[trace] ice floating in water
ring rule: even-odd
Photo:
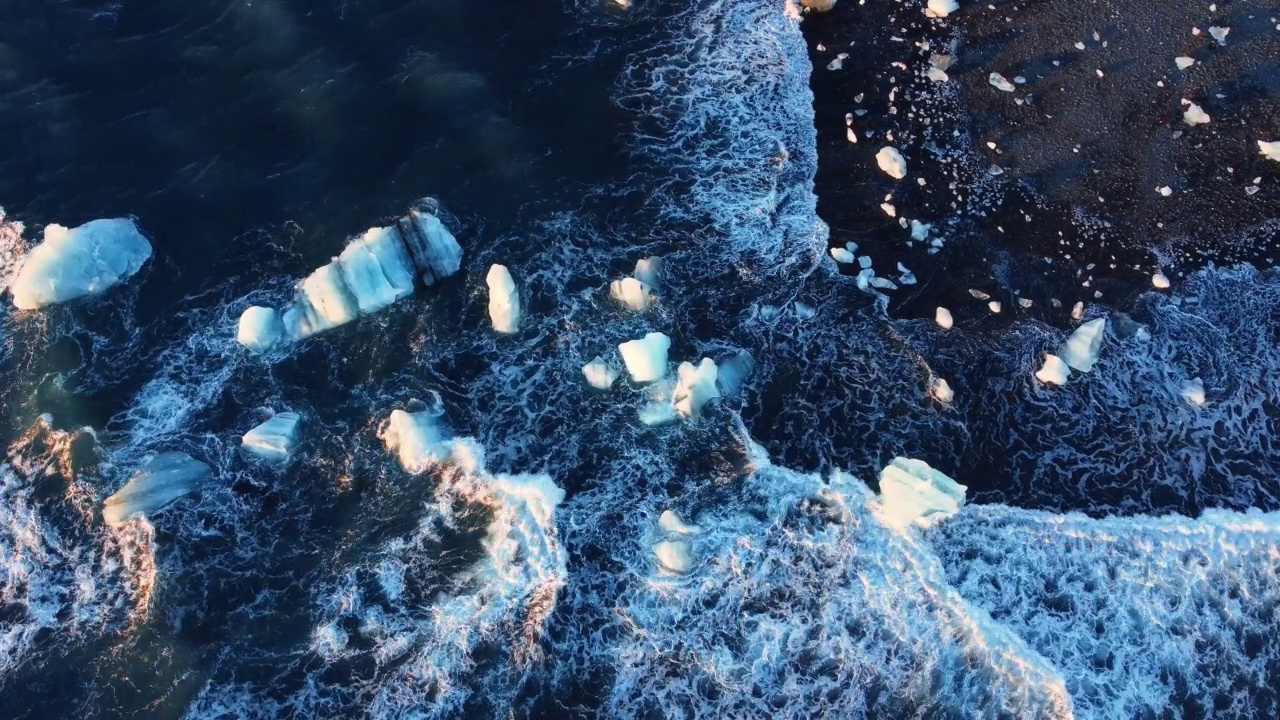
[[[953,326],[953,318],[951,313],[946,307],[937,307],[935,314],[935,321],[938,326],[944,329],[951,329]]]
[[[71,229],[55,223],[46,226],[42,242],[28,253],[10,289],[15,307],[21,309],[36,309],[104,291],[135,274],[152,254],[152,247],[130,218],[96,219]]]
[[[957,0],[928,0],[925,10],[925,14],[929,17],[940,18],[945,18],[951,13],[958,10],[958,5]]]
[[[590,362],[582,366],[582,371],[589,385],[600,390],[609,390],[618,377],[618,372],[608,365],[602,357],[598,356]]]
[[[392,412],[380,434],[388,451],[396,454],[403,468],[412,475],[423,472],[450,458],[450,449],[445,445],[450,436],[439,425],[440,414],[432,410],[412,413],[397,409]]]
[[[1274,161],[1280,162],[1280,141],[1267,141],[1259,140],[1258,143],[1260,154]]]
[[[653,551],[661,568],[666,571],[677,574],[687,574],[693,566],[692,545],[688,540],[678,539],[676,540],[664,540],[653,544]]]
[[[655,292],[661,288],[661,275],[663,271],[663,262],[661,258],[657,257],[645,258],[637,261],[633,274],[636,279],[647,285]]]
[[[284,332],[283,324],[277,312],[272,308],[257,306],[251,306],[244,311],[240,317],[236,339],[238,343],[253,352],[259,354],[267,352],[279,342]]]
[[[896,148],[886,146],[879,151],[875,156],[878,165],[881,170],[890,176],[896,179],[902,179],[906,176],[907,170],[906,162],[903,156]]]
[[[519,294],[509,270],[504,265],[496,264],[491,266],[486,277],[486,282],[489,292],[489,313],[495,331],[502,333],[516,333],[519,328],[521,314]]]
[[[954,392],[945,379],[941,378],[935,378],[931,390],[932,396],[941,403],[951,403],[954,399]]]
[[[716,381],[722,395],[731,397],[736,396],[741,392],[747,379],[755,369],[755,362],[751,354],[742,349],[730,357],[724,359],[717,363],[718,372]]]
[[[345,285],[350,291],[360,314],[374,313],[414,293],[413,264],[395,228],[381,227],[367,230],[364,235],[346,245],[336,260]]]
[[[1189,125],[1194,126],[1201,124],[1206,124],[1210,122],[1210,116],[1197,104],[1183,98],[1182,103],[1184,121]]]
[[[1035,373],[1036,379],[1044,383],[1062,386],[1068,381],[1070,374],[1070,368],[1057,356],[1053,354],[1046,354],[1044,362],[1040,370]]]
[[[1070,336],[1068,340],[1059,350],[1059,356],[1071,369],[1082,372],[1089,372],[1094,366],[1098,357],[1106,325],[1106,318],[1099,318],[1083,324]]]
[[[269,461],[285,461],[290,457],[299,439],[300,415],[292,412],[281,412],[247,432],[242,438],[242,446],[245,451]]]
[[[678,380],[673,396],[673,406],[680,415],[693,419],[700,417],[702,409],[710,400],[719,396],[717,381],[718,369],[715,362],[708,358],[703,358],[699,365],[695,366],[688,362],[682,362],[677,371]]]
[[[618,348],[627,370],[634,382],[645,383],[660,379],[666,375],[668,350],[670,346],[670,340],[665,334],[658,332],[651,332],[641,339],[628,341],[620,344]]]
[[[110,525],[117,527],[136,515],[154,513],[181,497],[196,490],[201,482],[211,475],[211,467],[181,452],[167,452],[157,455],[131,476],[125,486],[106,499],[103,509],[103,518]]]
[[[1156,272],[1152,277],[1152,286],[1158,289],[1166,289],[1170,287],[1170,282],[1167,276],[1166,276],[1161,272]]]
[[[633,277],[629,277],[613,281],[610,285],[610,293],[613,298],[632,311],[641,312],[652,306],[654,299],[654,294],[652,288],[643,282]]]
[[[923,526],[932,525],[938,520],[955,514],[963,503],[967,488],[922,461],[897,456],[880,472],[879,479],[883,517],[890,525],[905,526],[912,523]]]
[[[664,511],[660,514],[659,521],[659,529],[665,534],[688,535],[694,535],[699,534],[702,530],[700,526],[686,523],[673,511],[669,509]]]
[[[400,219],[396,226],[402,239],[408,250],[424,284],[429,286],[442,279],[457,273],[461,266],[462,250],[456,239],[435,215],[424,208],[413,208],[406,217]]]
[[[850,264],[854,263],[856,259],[853,253],[844,248],[830,248],[830,254],[836,262],[844,264]]]
[[[1184,381],[1180,389],[1180,393],[1185,400],[1192,405],[1202,406],[1206,403],[1205,391],[1202,379],[1197,377],[1187,381]]]
[[[291,340],[300,340],[347,323],[359,317],[359,308],[342,275],[341,269],[335,261],[316,270],[299,283],[295,291],[295,301],[283,312],[283,323]]]

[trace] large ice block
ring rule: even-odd
[[[360,314],[368,314],[384,308],[414,292],[414,266],[398,230],[392,227],[376,227],[368,230],[360,237],[347,245],[337,259],[345,284],[353,295]]]
[[[411,413],[399,409],[393,411],[382,433],[382,437],[388,450],[396,454],[403,468],[410,473],[420,473],[448,459],[450,451],[446,445],[449,435],[439,424],[440,413],[429,411]]]
[[[284,332],[283,324],[278,314],[274,309],[260,306],[251,306],[242,313],[239,322],[237,336],[237,342],[255,353],[265,353],[278,343]]]
[[[95,219],[72,229],[54,223],[45,227],[43,241],[28,253],[10,289],[15,307],[22,309],[34,309],[101,292],[135,274],[152,254],[152,247],[130,218]]]
[[[896,457],[879,474],[881,501],[884,511],[883,515],[890,524],[902,526],[912,523],[926,525],[956,513],[964,502],[967,487],[957,483],[948,476],[934,469],[923,461],[900,457]]]
[[[278,462],[288,460],[297,444],[299,437],[300,416],[292,412],[281,412],[247,432],[242,438],[242,446],[245,451],[266,460]]]
[[[455,274],[461,266],[462,249],[454,237],[435,215],[423,209],[415,208],[404,218],[400,220],[397,226],[425,285],[430,285],[443,278]]]
[[[211,467],[181,452],[166,452],[158,455],[132,475],[124,487],[106,499],[103,510],[103,519],[110,525],[117,527],[138,514],[151,514],[163,508],[179,498],[197,489],[199,484],[211,475]]]
[[[665,376],[670,339],[663,333],[651,332],[641,339],[621,343],[618,348],[626,367],[634,382],[643,383],[654,381]]]

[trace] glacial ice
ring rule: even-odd
[[[935,323],[944,330],[950,330],[953,326],[953,318],[951,313],[947,308],[939,306],[935,312]]]
[[[1152,277],[1152,285],[1157,289],[1166,289],[1170,287],[1170,282],[1167,276],[1160,272],[1155,272]]]
[[[1063,362],[1061,358],[1053,354],[1046,354],[1044,362],[1040,370],[1035,373],[1036,379],[1046,384],[1065,385],[1069,378],[1070,374],[1070,368]]]
[[[850,264],[854,263],[856,259],[853,253],[844,248],[830,248],[830,254],[837,263],[846,264]]]
[[[1210,122],[1210,117],[1199,105],[1184,98],[1182,101],[1183,115],[1184,120],[1188,125],[1195,126],[1201,124],[1206,124]]]
[[[401,237],[407,247],[415,265],[420,272],[423,283],[428,286],[457,272],[461,267],[462,249],[456,239],[434,214],[422,209],[415,208],[397,223]]]
[[[95,219],[72,229],[58,224],[49,224],[44,231],[43,241],[28,253],[10,289],[15,307],[22,309],[36,309],[104,291],[135,274],[152,254],[152,246],[129,218]]]
[[[652,305],[654,298],[653,289],[645,283],[633,277],[628,277],[613,281],[610,285],[610,291],[611,297],[632,311],[639,312],[645,311]]]
[[[1259,140],[1258,143],[1260,154],[1269,159],[1275,161],[1280,162],[1280,141],[1267,141]]]
[[[875,156],[879,168],[884,172],[895,179],[902,179],[906,176],[907,170],[906,161],[900,152],[894,147],[886,146],[879,151]]]
[[[582,371],[589,385],[599,390],[609,390],[618,377],[618,372],[608,365],[602,357],[598,356],[582,367]]]
[[[682,362],[677,371],[678,380],[673,395],[672,405],[680,415],[692,419],[700,417],[702,409],[706,403],[720,395],[717,385],[718,369],[714,361],[709,358],[703,358],[697,366],[687,362]]]
[[[717,363],[718,372],[716,381],[722,395],[732,397],[736,396],[742,391],[747,378],[755,371],[755,362],[751,354],[745,350],[741,350]]]
[[[659,515],[659,530],[665,534],[688,535],[695,535],[701,533],[702,529],[699,525],[685,523],[674,510],[666,509]]]
[[[405,247],[396,231],[389,227],[376,227],[368,230],[360,237],[347,245],[336,260],[341,270],[343,279],[354,297],[360,314],[370,314],[414,293],[413,266]]]
[[[284,332],[284,326],[277,312],[272,308],[257,306],[251,306],[244,311],[240,317],[237,334],[237,342],[254,353],[260,354],[268,351],[279,342]]]
[[[954,399],[954,392],[945,379],[941,378],[935,378],[932,384],[931,391],[932,396],[939,402],[946,404],[951,403]]]
[[[644,338],[620,343],[618,348],[627,370],[634,382],[645,383],[660,379],[666,375],[668,350],[670,346],[670,340],[665,334],[658,332],[650,332]]]
[[[937,18],[944,18],[958,9],[958,5],[957,0],[928,0],[925,11],[926,16]]]
[[[678,539],[659,541],[653,545],[653,551],[661,568],[669,572],[677,574],[687,574],[693,566],[692,547],[688,540]]]
[[[663,263],[662,258],[657,257],[638,259],[633,273],[633,277],[651,288],[655,292],[661,288],[661,275],[663,271]]]
[[[954,515],[963,503],[967,488],[922,461],[897,456],[880,472],[879,479],[883,516],[890,525],[903,526],[913,523],[923,526],[932,525],[939,519]]]
[[[1205,404],[1206,400],[1204,384],[1200,377],[1195,377],[1182,383],[1180,390],[1181,396],[1189,403],[1196,406],[1201,406]]]
[[[1083,324],[1070,336],[1065,344],[1060,348],[1059,356],[1071,369],[1082,372],[1088,372],[1095,366],[1100,350],[1106,325],[1106,318],[1099,318]]]
[[[201,482],[210,477],[212,470],[207,464],[194,459],[185,453],[173,451],[158,454],[131,476],[125,486],[104,501],[103,518],[110,526],[119,526],[138,514],[151,514],[165,507],[177,499],[196,490]]]
[[[490,267],[486,277],[486,282],[489,293],[489,315],[495,331],[508,334],[518,332],[521,315],[519,294],[509,270],[504,265],[496,264]]]
[[[242,446],[245,451],[269,461],[280,462],[288,460],[296,446],[299,439],[300,416],[296,413],[287,411],[278,413],[266,421],[253,428],[242,437]]]
[[[411,413],[398,409],[393,411],[380,434],[388,451],[396,454],[403,468],[411,474],[421,473],[443,462],[449,458],[451,452],[446,443],[450,436],[439,424],[440,413],[433,411],[424,411]]]

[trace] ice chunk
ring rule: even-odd
[[[953,318],[951,313],[946,307],[937,307],[935,314],[935,321],[938,326],[944,329],[951,329],[953,326]]]
[[[710,358],[703,358],[697,367],[687,361],[680,364],[677,374],[678,380],[673,395],[673,406],[683,417],[697,419],[706,403],[720,395],[717,385],[718,367]]]
[[[645,383],[660,379],[666,375],[667,356],[671,341],[664,333],[650,332],[644,338],[621,343],[618,347],[626,368],[634,382]]]
[[[600,390],[609,390],[618,377],[618,372],[608,365],[602,357],[597,356],[590,362],[582,366],[582,371],[589,385]]]
[[[291,340],[300,340],[347,323],[359,317],[359,307],[355,298],[347,286],[339,265],[336,260],[313,272],[297,285],[293,303],[285,310],[283,318],[286,331]]]
[[[420,473],[448,459],[450,452],[446,442],[449,438],[448,433],[442,429],[438,421],[440,413],[432,411],[410,413],[397,409],[392,412],[380,434],[388,451],[396,454],[403,468],[408,472],[415,474]]]
[[[642,281],[632,277],[627,277],[612,282],[610,286],[610,293],[613,298],[629,309],[638,312],[644,311],[651,307],[655,299],[652,288]]]
[[[945,18],[951,13],[958,10],[958,5],[957,0],[928,0],[925,10],[926,16],[936,18]]]
[[[655,293],[660,289],[661,285],[660,277],[663,270],[663,262],[661,258],[657,257],[643,259],[637,261],[633,275],[636,279],[650,287]]]
[[[296,412],[281,412],[247,432],[242,438],[242,447],[247,452],[270,461],[285,461],[290,457],[298,441],[300,417]]]
[[[1184,70],[1195,64],[1195,60],[1188,56],[1179,56],[1175,58],[1175,63],[1179,70]]]
[[[878,165],[881,170],[890,176],[896,179],[901,179],[905,177],[907,172],[907,167],[905,159],[899,151],[895,148],[886,146],[879,151],[875,156]]]
[[[384,308],[414,292],[414,267],[398,231],[388,226],[368,229],[364,234],[347,245],[337,259],[344,283],[351,293],[361,314],[368,314]]]
[[[1185,99],[1181,101],[1184,120],[1187,124],[1193,126],[1201,124],[1206,124],[1210,122],[1210,116],[1197,104]]]
[[[755,362],[750,353],[742,349],[730,357],[722,360],[718,364],[717,383],[723,396],[737,396],[742,390],[746,380],[755,369]]]
[[[462,250],[456,239],[434,214],[422,208],[415,208],[396,224],[424,284],[430,285],[457,272],[461,266]]]
[[[274,309],[260,306],[251,306],[244,311],[240,317],[237,335],[237,342],[255,353],[265,353],[278,343],[285,330],[278,314]]]
[[[989,84],[999,90],[1006,92],[1014,92],[1016,88],[1012,83],[999,73],[993,72],[988,76]]]
[[[1280,141],[1265,141],[1259,140],[1258,143],[1260,154],[1274,161],[1280,162]]]
[[[1089,372],[1096,363],[1103,338],[1106,322],[1106,318],[1099,318],[1083,324],[1070,336],[1068,340],[1059,350],[1059,356],[1071,369],[1082,372]]]
[[[496,264],[490,267],[486,277],[486,282],[489,292],[489,314],[495,331],[502,333],[514,333],[518,331],[521,314],[519,294],[509,270],[504,265]]]
[[[1197,377],[1183,382],[1179,392],[1185,400],[1191,404],[1198,406],[1204,405],[1206,401],[1204,385],[1201,378]]]
[[[1170,282],[1167,276],[1166,276],[1161,272],[1156,272],[1152,277],[1152,285],[1158,289],[1166,289],[1170,287]]]
[[[678,574],[684,574],[689,572],[693,563],[691,543],[687,540],[664,540],[653,545],[653,551],[661,568],[666,571]]]
[[[945,379],[941,378],[935,378],[931,390],[932,397],[942,403],[951,403],[954,399],[954,392]]]
[[[131,476],[125,486],[105,500],[102,518],[111,526],[119,526],[138,514],[151,514],[165,507],[177,499],[198,489],[198,485],[212,474],[211,467],[181,452],[172,451],[158,454]]]
[[[916,220],[910,220],[910,230],[912,239],[918,241],[923,241],[927,239],[933,225],[920,222]]]
[[[1061,386],[1066,384],[1070,375],[1070,368],[1057,356],[1053,354],[1046,354],[1042,368],[1035,373],[1036,379],[1043,383],[1057,385]]]
[[[20,309],[36,309],[104,291],[136,273],[151,255],[152,247],[130,218],[96,219],[71,229],[51,223],[44,230],[43,241],[28,253],[10,288],[15,306]]]
[[[1209,33],[1214,39],[1219,46],[1226,46],[1226,38],[1230,30],[1229,27],[1210,26],[1208,30]]]
[[[895,457],[879,474],[880,493],[884,519],[891,525],[904,526],[914,523],[923,527],[955,514],[963,504],[967,487],[957,483],[950,477],[934,469],[923,461],[900,457]]]
[[[699,534],[702,530],[701,526],[695,525],[687,524],[673,511],[669,509],[663,511],[659,518],[659,528],[664,534],[693,535]]]
[[[830,248],[830,254],[836,262],[844,264],[850,264],[855,262],[855,255],[845,248]]]
[[[1002,308],[1002,302],[993,300],[988,302],[988,307],[991,312],[997,314],[1001,312]]]

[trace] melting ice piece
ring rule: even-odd
[[[403,242],[394,228],[380,227],[370,229],[346,246],[336,260],[346,286],[350,291],[360,314],[368,314],[382,309],[414,293],[413,265]]]
[[[621,343],[618,347],[626,368],[634,382],[645,383],[660,379],[666,375],[667,356],[671,341],[665,334],[658,332],[650,332],[644,338]]]
[[[732,356],[724,359],[717,363],[718,372],[716,381],[722,395],[731,397],[739,394],[742,390],[747,378],[755,369],[754,359],[748,351],[740,350]]]
[[[903,179],[907,172],[907,167],[905,159],[899,151],[895,148],[886,146],[879,151],[875,156],[878,165],[881,170],[890,176],[896,179]]]
[[[396,454],[403,468],[408,472],[415,474],[420,473],[448,459],[450,452],[446,444],[449,437],[446,431],[442,429],[438,421],[440,413],[432,411],[410,413],[397,409],[392,412],[386,425],[380,433],[387,449]]]
[[[640,312],[647,310],[654,303],[654,294],[652,288],[644,282],[633,277],[628,277],[613,281],[610,285],[610,293],[612,297],[624,306],[633,311]]]
[[[1260,154],[1274,161],[1280,162],[1280,141],[1265,141],[1259,140],[1258,143]]]
[[[457,272],[461,266],[462,250],[456,239],[433,213],[421,207],[411,210],[407,216],[398,221],[397,226],[401,236],[425,285],[430,285]]]
[[[945,18],[951,13],[958,10],[958,5],[957,0],[928,0],[925,10],[926,17]]]
[[[247,432],[242,438],[242,446],[245,451],[264,459],[278,462],[287,460],[291,455],[299,439],[300,415],[292,412],[281,412]]]
[[[677,374],[678,380],[673,395],[672,405],[681,416],[693,419],[700,417],[702,408],[712,399],[720,396],[717,384],[718,369],[715,362],[709,358],[703,358],[697,367],[687,361],[680,364]]]
[[[257,306],[251,306],[244,311],[239,320],[237,335],[237,342],[254,353],[260,354],[268,351],[278,343],[284,332],[284,327],[277,312],[272,308]]]
[[[649,402],[642,406],[639,412],[639,419],[645,425],[651,427],[665,425],[674,422],[680,417],[670,400],[670,396],[668,395],[663,399]]]
[[[1206,124],[1210,122],[1210,116],[1197,104],[1185,99],[1181,101],[1184,121],[1189,125],[1193,126],[1201,124]]]
[[[1183,382],[1179,392],[1185,400],[1191,404],[1198,406],[1204,405],[1206,401],[1204,385],[1201,378],[1197,377]]]
[[[1166,289],[1170,287],[1170,282],[1167,276],[1166,276],[1161,272],[1156,272],[1152,277],[1152,286],[1158,289]]]
[[[830,254],[835,261],[839,263],[846,264],[854,263],[856,258],[852,252],[845,248],[830,248]]]
[[[152,247],[130,218],[96,219],[71,229],[55,223],[46,226],[42,241],[28,253],[10,288],[15,306],[20,309],[36,309],[104,291],[135,274],[152,254]]]
[[[486,282],[489,292],[489,313],[495,331],[502,333],[514,333],[518,331],[521,315],[519,294],[509,270],[504,265],[496,264],[491,266],[486,277]]]
[[[954,392],[945,379],[941,378],[935,378],[931,390],[932,396],[938,401],[945,404],[950,403],[954,400]]]
[[[1230,30],[1229,27],[1210,26],[1208,30],[1210,35],[1211,35],[1219,46],[1226,46],[1226,38]]]
[[[1179,56],[1175,58],[1175,63],[1179,70],[1184,70],[1195,64],[1195,60],[1188,56]]]
[[[1089,372],[1096,363],[1100,349],[1106,324],[1106,318],[1099,318],[1083,324],[1070,336],[1068,340],[1059,350],[1059,356],[1071,369],[1082,372]]]
[[[283,322],[288,336],[293,340],[300,340],[347,323],[359,317],[359,307],[344,279],[339,265],[334,261],[318,269],[302,280],[296,288],[294,302],[283,312]]]
[[[600,390],[609,390],[618,377],[618,372],[608,365],[602,357],[597,356],[590,362],[582,366],[582,371],[589,385]]]
[[[637,261],[633,276],[638,280],[647,285],[655,292],[659,290],[661,286],[660,276],[663,270],[663,260],[659,257],[653,257],[651,258],[644,258]]]
[[[1057,356],[1053,354],[1046,354],[1043,366],[1035,374],[1036,379],[1043,383],[1061,386],[1066,384],[1070,375],[1070,368]]]
[[[951,329],[953,326],[953,318],[951,313],[946,307],[937,307],[935,314],[935,321],[938,326],[944,329]]]
[[[884,519],[891,525],[904,526],[913,523],[922,526],[928,526],[939,520],[955,514],[963,504],[967,488],[922,461],[897,456],[879,474],[880,493]]]
[[[691,543],[687,540],[680,539],[678,540],[664,540],[653,545],[653,551],[662,569],[675,574],[687,574],[692,567],[693,561]]]
[[[910,223],[910,230],[912,239],[918,241],[923,241],[927,239],[932,228],[931,224],[922,223],[913,219]]]
[[[199,484],[211,475],[211,467],[181,452],[172,451],[159,454],[132,475],[124,487],[106,499],[103,509],[104,520],[111,526],[118,526],[139,514],[151,514],[165,507],[177,499],[197,489]]]
[[[999,90],[1006,92],[1013,92],[1016,90],[1015,86],[1002,75],[1000,73],[992,72],[989,76],[989,84]]]
[[[693,535],[699,534],[702,530],[700,526],[692,524],[687,524],[673,511],[668,509],[661,512],[658,523],[659,528],[664,534]]]

